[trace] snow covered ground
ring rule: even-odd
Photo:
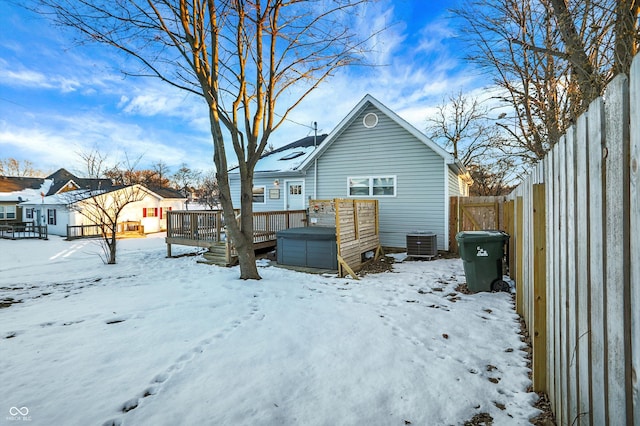
[[[264,280],[249,283],[238,279],[238,269],[197,264],[197,255],[168,260],[162,236],[119,241],[118,265],[104,265],[98,254],[101,250],[95,241],[33,240],[0,240],[0,300],[20,301],[0,310],[0,424],[70,425],[458,425],[480,413],[490,413],[495,425],[523,425],[539,411],[532,406],[538,396],[526,392],[530,382],[516,315],[509,294],[459,294],[454,289],[465,280],[460,259],[397,263],[394,272],[368,275],[359,281],[301,273],[270,266],[259,269]],[[194,252],[194,248],[174,246],[174,253]]]

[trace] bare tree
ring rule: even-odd
[[[438,106],[435,115],[427,118],[427,132],[431,139],[438,141],[442,146],[453,154],[454,158],[459,160],[465,165],[480,161],[491,148],[495,145],[498,134],[494,125],[488,125],[489,110],[482,106],[478,99],[466,96],[461,91],[456,94],[451,95]]]
[[[474,182],[470,190],[470,195],[475,196],[499,196],[508,195],[514,189],[513,180],[513,165],[508,158],[503,157],[489,164],[470,164],[467,168]]]
[[[491,115],[490,109],[482,104],[477,98],[473,98],[459,92],[455,95],[451,95],[438,106],[433,116],[427,117],[427,133],[429,137],[451,152],[469,171],[474,183],[470,189],[470,195],[503,195],[506,190],[511,188],[509,182],[513,180],[513,176],[522,165],[516,164],[517,160],[512,156],[504,152],[505,139],[511,136],[506,134]]]
[[[255,165],[263,152],[273,131],[281,125],[295,107],[324,80],[339,68],[358,62],[367,40],[359,39],[355,30],[356,12],[369,0],[153,0],[139,1],[39,0],[40,13],[51,13],[57,23],[74,28],[84,35],[84,39],[112,46],[134,58],[142,65],[142,70],[128,71],[129,75],[153,76],[177,88],[204,98],[208,109],[220,197],[229,234],[237,250],[241,279],[260,279],[253,249],[253,219],[252,190]],[[227,141],[231,142],[241,177],[240,222],[235,219],[228,177]]]
[[[131,168],[122,169],[119,165],[117,165],[110,168],[104,172],[105,177],[111,179],[115,184],[124,185],[128,185],[141,184],[147,187],[170,187],[170,180],[165,177],[161,177],[156,170],[148,169],[135,170]]]
[[[90,184],[80,189],[63,193],[70,210],[78,212],[91,224],[95,225],[100,229],[102,246],[106,264],[116,264],[118,223],[125,208],[132,203],[143,200],[148,193],[144,187],[138,184],[130,185],[103,186],[104,171],[108,169],[106,165],[106,156],[96,151],[80,154],[87,169],[89,179],[84,179]]]
[[[41,171],[34,168],[32,162],[28,160],[20,160],[13,158],[8,158],[6,159],[0,159],[0,175],[8,176],[23,177],[43,177],[44,173]]]
[[[571,2],[563,0],[475,0],[452,12],[462,21],[461,27],[472,53],[467,57],[494,77],[494,81],[507,92],[499,99],[513,108],[515,126],[504,127],[512,135],[504,149],[530,161],[541,159],[579,114],[585,110],[591,101],[602,94],[606,85],[617,72],[629,72],[631,60],[638,47],[638,5],[636,0],[590,0]]]
[[[525,162],[534,162],[544,157],[545,153],[559,138],[562,130],[570,120],[571,115],[569,98],[571,94],[567,62],[555,57],[559,40],[547,8],[541,7],[537,0],[490,0],[470,2],[464,9],[453,10],[462,21],[461,29],[470,48],[467,58],[493,77],[495,84],[503,90],[496,97],[496,101],[511,109],[508,120],[509,125],[502,128],[511,137],[505,138],[503,150]],[[523,47],[532,45],[541,46],[537,49],[528,50]]]
[[[216,177],[215,170],[205,174],[201,180],[196,192],[200,202],[205,204],[209,209],[215,209],[219,208],[219,189]]]
[[[186,163],[182,163],[179,169],[173,174],[172,179],[173,184],[176,189],[183,192],[185,196],[194,191],[199,184],[201,177],[200,171],[189,168]]]
[[[158,181],[162,184],[159,185],[164,187],[169,185],[169,180],[170,170],[167,164],[160,160],[156,163],[152,165],[152,170],[156,173]]]

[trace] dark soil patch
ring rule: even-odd
[[[10,297],[6,297],[8,298],[1,299],[0,302],[0,309],[7,308],[14,304],[22,303],[22,300],[17,300]]]
[[[455,289],[456,292],[464,294],[472,294],[472,293],[468,288],[467,284],[465,283],[461,284],[459,284]]]
[[[491,426],[493,423],[493,418],[487,413],[477,413],[471,420],[464,422],[464,426]]]
[[[555,426],[556,424],[554,415],[551,409],[551,405],[549,400],[546,394],[541,392],[537,392],[539,398],[534,406],[543,412],[530,420],[532,424],[538,426]]]
[[[359,276],[364,276],[368,274],[384,273],[393,271],[393,264],[395,261],[393,257],[386,256],[382,256],[376,260],[373,260],[367,263],[362,267],[358,273]]]

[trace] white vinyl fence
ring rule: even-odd
[[[596,99],[543,160],[532,171],[526,180],[511,194],[513,221],[511,244],[515,244],[514,275],[517,287],[517,309],[526,322],[532,338],[534,388],[549,395],[559,425],[640,425],[640,401],[638,377],[640,373],[640,170],[640,57],[636,57],[629,77],[620,74],[609,84],[603,97]]]

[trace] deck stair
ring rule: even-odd
[[[234,257],[228,255],[228,250],[226,242],[215,242],[210,245],[207,252],[206,251],[203,255],[204,260],[200,263],[214,264],[220,266],[230,266],[236,263],[237,259]]]

